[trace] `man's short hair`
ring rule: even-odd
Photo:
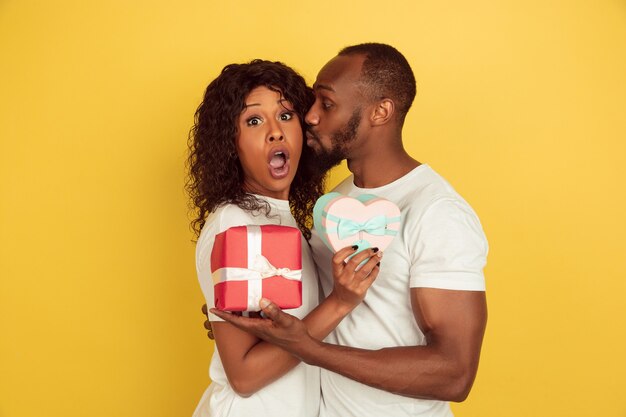
[[[397,50],[389,45],[377,43],[364,43],[346,47],[339,52],[338,56],[353,55],[364,55],[365,59],[362,66],[361,78],[364,88],[364,93],[372,99],[377,100],[388,97],[394,101],[400,121],[403,121],[412,104],[416,94],[416,81],[412,70],[406,58]]]

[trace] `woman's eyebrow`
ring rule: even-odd
[[[249,107],[255,106],[259,106],[262,104],[260,103],[246,103],[244,106],[244,110]],[[288,102],[289,104],[289,100],[283,98],[279,100],[278,99],[277,104],[283,105],[284,102]]]

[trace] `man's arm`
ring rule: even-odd
[[[238,327],[281,347],[308,364],[319,366],[370,386],[390,392],[410,397],[451,401],[462,401],[467,397],[476,375],[487,316],[485,292],[445,290],[426,288],[413,288],[411,292],[412,307],[416,321],[426,336],[427,344],[423,346],[389,347],[376,350],[368,350],[335,345],[322,342],[312,337],[300,320],[281,311],[272,303],[262,310],[270,319],[249,319],[212,311]]]

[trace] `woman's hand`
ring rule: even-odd
[[[208,317],[207,305],[203,303],[202,308],[202,313],[205,315],[206,319],[204,322],[204,326],[207,331],[207,335],[209,339],[214,340],[214,336],[212,327]]]
[[[356,246],[342,248],[332,257],[332,263],[334,282],[334,288],[328,298],[335,298],[348,312],[355,308],[364,298],[367,291],[378,275],[382,253],[376,248],[370,248],[362,251],[355,255],[350,260],[346,260],[349,256],[353,255],[357,248]]]

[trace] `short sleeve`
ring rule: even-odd
[[[407,241],[413,243],[409,249],[411,266],[410,271],[410,287],[424,287],[456,290],[485,291],[485,281],[483,272],[488,251],[488,244],[478,217],[464,201],[446,198],[437,200],[430,205],[414,225],[407,225],[409,232],[414,236],[407,236]]]
[[[211,271],[211,255],[216,235],[233,226],[241,226],[250,223],[250,217],[247,213],[235,206],[228,205],[221,208],[210,216],[202,230],[196,245],[196,267],[198,278],[208,309],[215,307],[214,298],[214,289]],[[223,321],[222,319],[214,315],[209,312],[208,316],[210,321]]]

